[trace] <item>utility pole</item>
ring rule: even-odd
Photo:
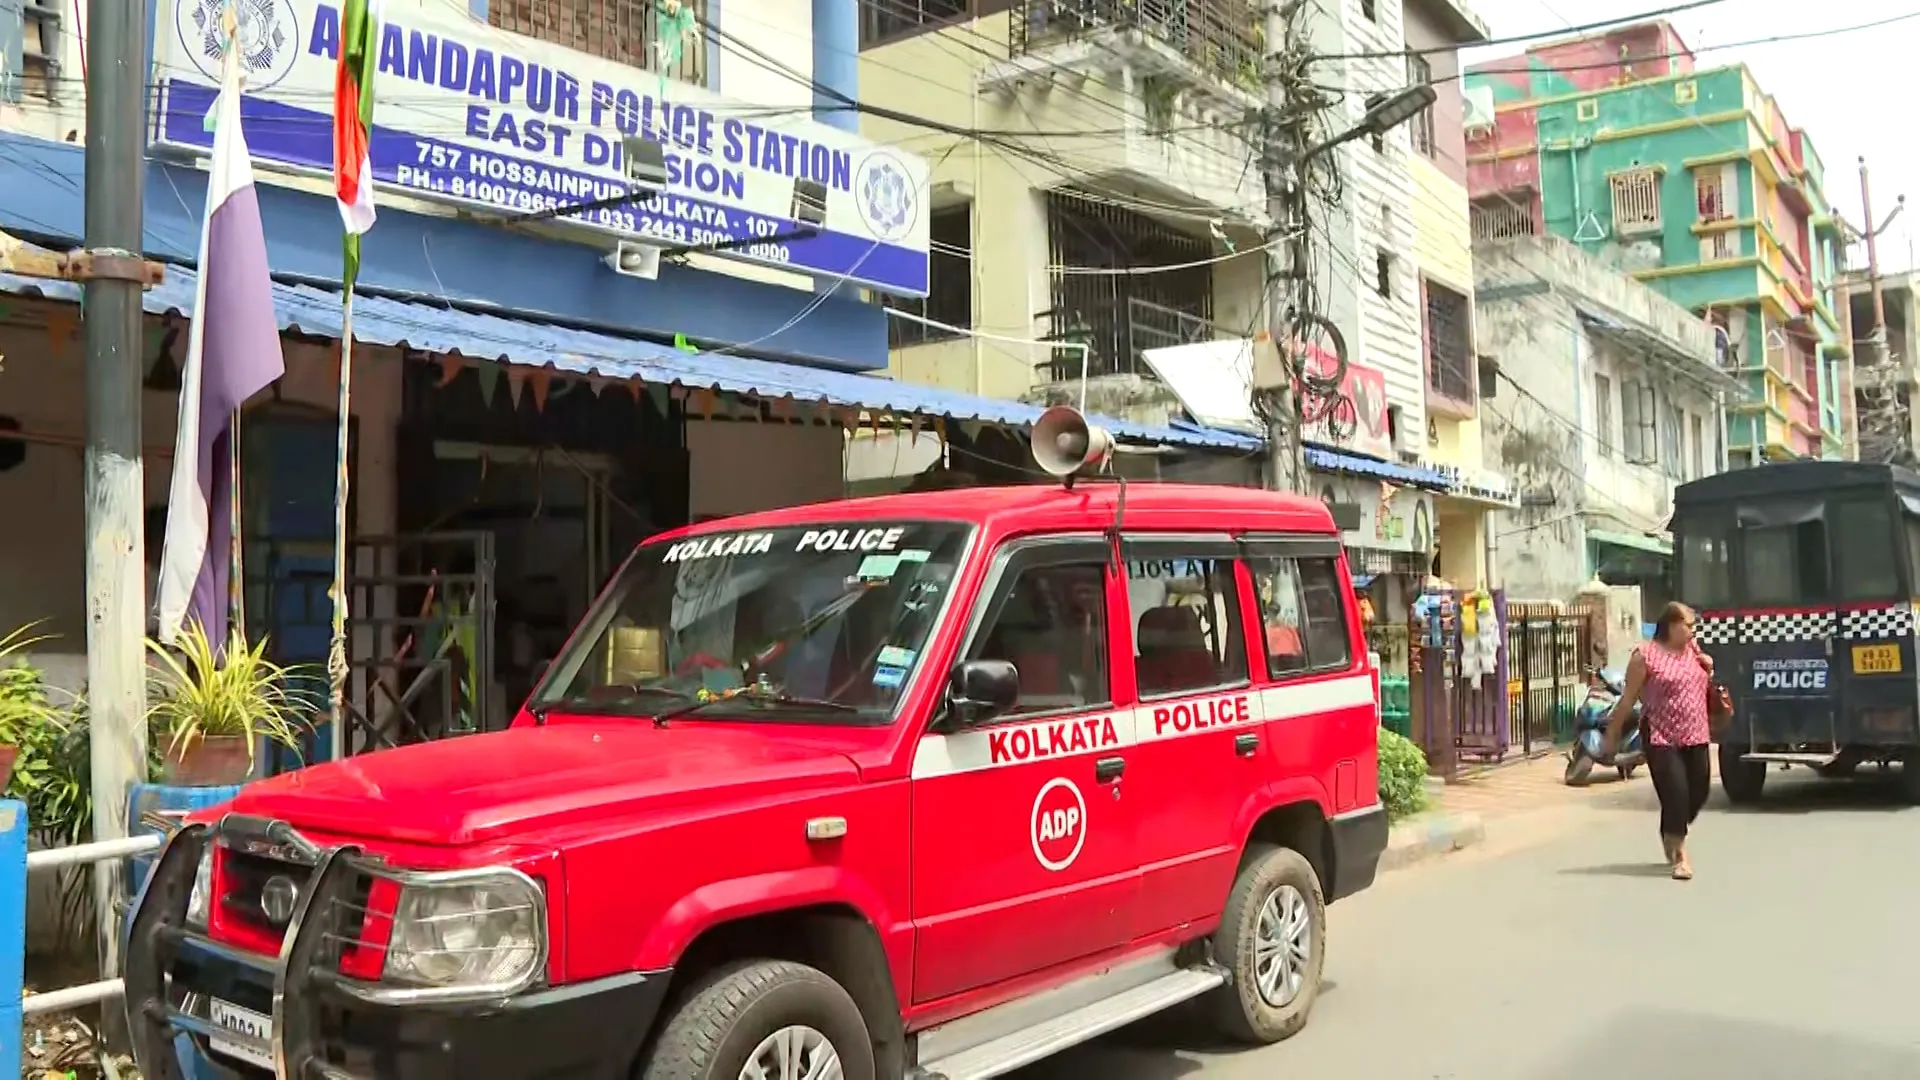
[[[1877,255],[1877,236],[1879,230],[1875,229],[1871,198],[1868,167],[1863,155],[1858,161],[1864,220],[1867,226],[1864,237],[1868,261],[1868,269],[1873,321],[1869,338],[1874,354],[1874,362],[1877,366],[1888,361],[1888,348],[1883,295]]]
[[[150,276],[143,253],[143,215],[146,5],[120,0],[89,0],[86,49],[85,236],[74,276],[83,280],[86,399],[85,499],[87,523],[87,662],[93,826],[96,841],[126,837],[130,787],[146,779],[144,656],[146,593],[143,550],[144,490],[141,419],[143,286]],[[95,865],[94,894],[98,953],[104,979],[120,974],[119,937],[124,875],[118,862]],[[104,1008],[109,1040],[125,1043],[115,1007]]]
[[[1294,314],[1302,298],[1299,287],[1307,271],[1307,194],[1301,168],[1306,146],[1300,108],[1292,99],[1282,57],[1290,53],[1290,17],[1298,5],[1274,2],[1266,7],[1264,37],[1268,54],[1268,103],[1262,127],[1264,137],[1263,170],[1271,222],[1264,238],[1266,250],[1265,327],[1279,364],[1278,378],[1257,391],[1259,412],[1265,419],[1269,444],[1268,486],[1274,490],[1302,493],[1306,488],[1302,456],[1301,403],[1292,372],[1298,345]]]
[[[1866,340],[1873,355],[1863,379],[1856,371],[1856,397],[1863,387],[1867,392],[1872,412],[1858,417],[1859,435],[1864,457],[1877,461],[1895,461],[1915,450],[1911,434],[1901,434],[1909,421],[1899,404],[1885,320],[1885,304],[1877,250],[1877,239],[1904,207],[1904,195],[1886,220],[1876,224],[1872,206],[1868,166],[1863,155],[1858,159],[1864,222],[1864,227],[1856,231],[1866,247],[1872,324]],[[1873,448],[1870,458],[1864,452],[1870,435]]]

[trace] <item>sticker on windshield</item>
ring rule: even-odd
[[[897,571],[901,560],[899,555],[876,554],[865,556],[856,571],[856,578],[863,580],[883,580],[891,578]]]
[[[910,667],[917,653],[913,650],[893,645],[882,646],[876,658],[878,664],[886,666],[903,668]]]
[[[661,558],[663,563],[674,563],[726,556],[769,554],[774,537],[772,533],[740,533],[695,538],[671,544]]]
[[[907,672],[906,667],[889,665],[882,663],[877,666],[872,679],[873,685],[880,688],[889,689],[899,688],[904,682]]]
[[[931,552],[924,549],[907,549],[899,553],[898,560],[902,563],[924,563],[930,558]]]
[[[835,529],[808,530],[800,538],[793,551],[798,552],[893,552],[897,550],[905,532],[904,528],[882,528],[852,529]]]

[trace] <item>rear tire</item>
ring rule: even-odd
[[[1762,797],[1767,774],[1765,762],[1747,762],[1740,760],[1747,748],[1722,743],[1718,749],[1721,785],[1730,802],[1738,805],[1755,803]]]
[[[1902,797],[1909,803],[1920,804],[1920,752],[1911,751],[1903,758],[1900,768],[1899,786]]]
[[[1275,1043],[1295,1035],[1306,1025],[1320,988],[1325,946],[1325,903],[1321,883],[1307,859],[1292,849],[1264,846],[1251,851],[1229,895],[1220,926],[1212,939],[1213,955],[1229,968],[1229,983],[1211,992],[1207,1001],[1219,1030],[1233,1040],[1257,1045]]]
[[[856,1004],[842,987],[817,969],[785,961],[744,961],[717,969],[700,980],[682,997],[644,1057],[637,1080],[739,1080],[756,1060],[777,1076],[786,1060],[799,1062],[792,1074],[801,1075],[829,1054],[836,1056],[843,1080],[875,1080],[873,1049],[866,1023]]]

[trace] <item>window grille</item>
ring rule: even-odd
[[[1614,229],[1617,234],[1658,232],[1662,226],[1660,171],[1650,168],[1637,168],[1610,176]]]

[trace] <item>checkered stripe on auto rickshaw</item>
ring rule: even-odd
[[[1698,616],[1695,631],[1697,640],[1703,645],[1718,645],[1731,644],[1736,640],[1738,617],[1731,614],[1713,614],[1703,613]]]
[[[1747,643],[1764,643],[1787,642],[1822,639],[1830,635],[1834,629],[1835,615],[1831,612],[1769,612],[1742,615],[1739,619],[1736,641]]]
[[[1915,631],[1914,609],[1912,604],[1903,602],[1882,607],[1852,609],[1843,613],[1841,622],[1842,636],[1847,639],[1880,639],[1913,636]]]

